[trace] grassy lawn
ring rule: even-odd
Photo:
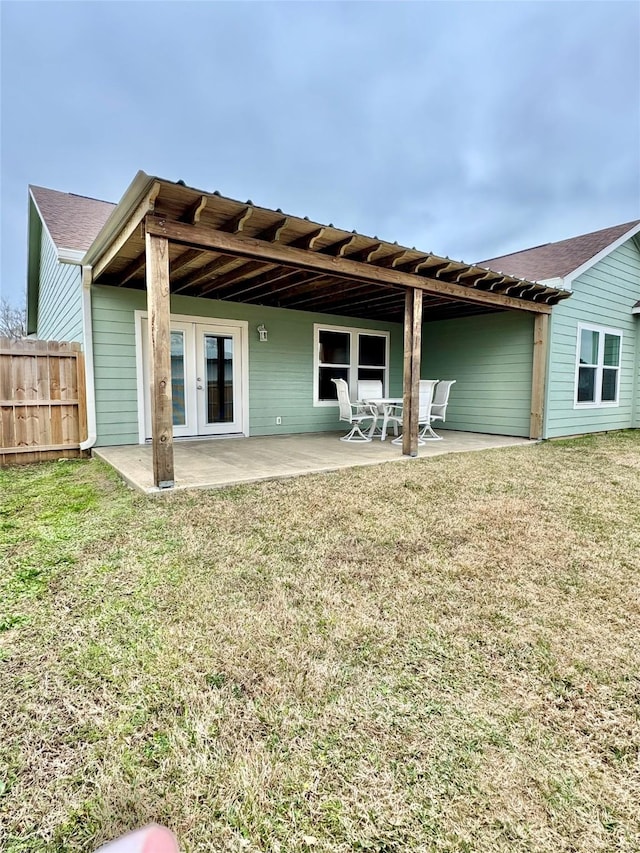
[[[152,499],[131,493],[98,461],[66,462],[0,471],[0,848],[4,851],[89,851],[123,831],[156,819],[175,830],[184,851],[482,851],[639,851],[640,841],[640,431],[565,442],[429,459],[211,492],[189,492]]]

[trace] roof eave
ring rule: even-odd
[[[89,248],[79,261],[84,266],[92,266],[108,248],[113,240],[119,233],[127,219],[148,191],[151,185],[159,179],[148,175],[140,169],[136,175]]]
[[[26,310],[27,334],[36,334],[39,302],[40,267],[42,235],[44,230],[52,245],[56,249],[54,242],[30,185],[28,191],[28,231],[27,244],[28,248],[26,294]]]
[[[78,250],[66,248],[57,248],[57,258],[59,262],[78,265],[81,264],[83,259],[86,254],[84,250]]]

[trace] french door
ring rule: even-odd
[[[173,432],[176,437],[212,435],[239,434],[243,432],[243,384],[244,378],[242,326],[213,323],[171,321],[171,367],[173,410]],[[149,362],[149,342],[146,316],[141,315],[142,367],[145,392],[144,437],[151,438]]]

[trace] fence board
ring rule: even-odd
[[[15,341],[0,337],[0,465],[30,463],[46,459],[69,458],[82,455],[79,444],[87,435],[86,398],[84,375],[84,358],[79,344],[74,342],[37,341],[27,339]]]

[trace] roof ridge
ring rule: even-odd
[[[541,245],[553,245],[557,243],[567,242],[585,237],[589,237],[603,232],[626,227],[629,229],[640,223],[640,219],[636,219],[628,222],[616,224],[602,228],[593,231],[575,235],[571,237],[566,238]],[[531,249],[540,247],[530,247]]]
[[[28,187],[32,190],[43,190],[47,192],[51,192],[70,197],[85,199],[114,206],[118,203],[95,197],[82,194],[65,191],[39,185],[29,184]]]
[[[494,270],[526,279],[539,281],[555,278],[564,278],[598,258],[609,248],[618,245],[640,230],[640,219],[628,222],[549,243],[527,248],[481,261],[478,264]]]
[[[111,202],[104,199],[96,198],[98,197],[88,196],[83,194],[71,193],[66,193],[70,196],[78,198],[82,198],[106,204],[109,204],[113,206],[117,206],[115,202]]]
[[[640,224],[640,219],[636,219],[628,222],[610,226],[570,237],[531,246],[484,259],[480,264],[487,264],[493,261],[505,259],[518,255],[523,255],[543,249],[559,247],[564,244],[569,244],[574,242],[587,240],[601,234],[612,231],[619,231],[621,236],[627,231]]]

